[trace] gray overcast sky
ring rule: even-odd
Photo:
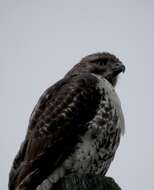
[[[153,174],[154,164],[154,116],[153,112],[154,106],[154,91],[153,87],[154,79],[154,1],[150,0],[110,0],[106,1],[102,0],[76,0],[78,1],[69,0],[0,0],[0,84],[1,88],[0,109],[1,120],[0,145],[1,154],[0,159],[0,189],[7,190],[8,174],[12,161],[25,135],[30,114],[39,97],[46,88],[58,80],[76,63],[84,56],[90,53],[108,51],[118,56],[125,64],[127,68],[126,73],[120,77],[119,83],[117,87],[117,91],[121,100],[126,122],[126,134],[122,140],[115,159],[110,168],[108,175],[113,176],[124,190],[153,190],[154,186]]]

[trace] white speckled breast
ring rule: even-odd
[[[88,123],[88,130],[84,136],[80,137],[81,142],[77,144],[75,153],[69,157],[64,163],[64,168],[69,169],[73,172],[83,173],[93,173],[100,174],[104,175],[107,171],[110,164],[114,157],[115,152],[119,144],[120,138],[121,133],[124,133],[124,119],[119,99],[114,89],[108,81],[99,77],[98,78],[99,80],[98,87],[102,96],[99,107],[98,107],[96,115],[93,120]]]
[[[120,100],[115,90],[111,84],[105,79],[98,75],[92,74],[98,78],[100,82],[99,81],[98,87],[100,90],[102,94],[104,90],[106,93],[106,99],[107,101],[105,102],[102,97],[101,104],[105,103],[106,104],[108,104],[109,99],[110,100],[114,110],[117,112],[119,118],[118,122],[119,121],[117,125],[115,126],[121,129],[121,134],[124,135],[125,131],[125,123],[123,114],[121,106]],[[100,104],[100,110],[104,108],[101,105]]]
[[[109,167],[111,162],[113,159],[116,151],[119,144],[121,134],[124,134],[124,119],[119,99],[114,89],[108,81],[96,75],[95,76],[100,80],[97,87],[100,91],[101,95],[101,99],[100,103],[96,112],[96,116],[86,125],[88,129],[84,135],[80,137],[80,142],[76,145],[75,150],[64,162],[61,167],[57,168],[48,178],[48,183],[51,182],[50,187],[52,183],[57,181],[67,173],[77,172],[78,173],[89,173],[105,175]],[[41,187],[37,189],[41,190]]]

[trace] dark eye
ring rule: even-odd
[[[100,61],[99,59],[97,63],[102,66],[104,65],[105,66],[107,64],[108,60],[106,59],[101,59]]]

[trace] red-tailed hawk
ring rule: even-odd
[[[115,87],[118,75],[125,70],[125,67],[118,58],[111,54],[107,53],[97,53],[85,57],[66,74],[64,78],[52,86],[48,88],[40,98],[31,115],[26,136],[14,161],[10,172],[9,185],[9,190],[28,190],[41,189],[42,185],[45,185],[51,188],[54,183],[64,176],[70,173],[88,173],[104,175],[107,171],[114,156],[119,143],[121,134],[124,132],[124,120],[119,99],[115,91]]]

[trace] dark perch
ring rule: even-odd
[[[121,189],[118,185],[114,180],[113,178],[109,177],[104,177],[97,175],[80,175],[73,174],[69,175],[60,180],[54,187],[53,190],[121,190]]]

